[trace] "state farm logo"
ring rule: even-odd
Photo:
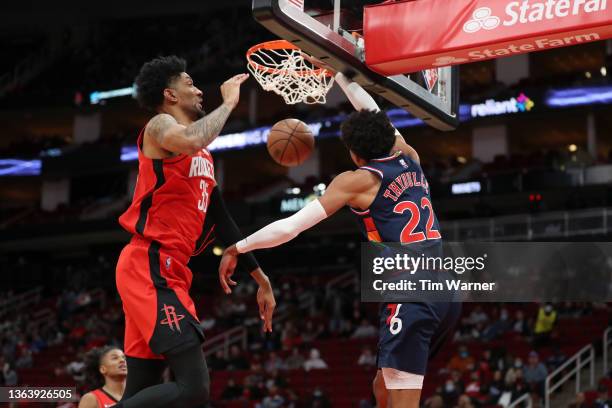
[[[475,10],[472,16],[472,19],[467,21],[463,26],[463,30],[467,33],[475,33],[483,29],[487,30],[491,30],[499,26],[501,21],[499,17],[492,15],[492,10],[487,7],[482,7]]]
[[[444,57],[439,57],[434,61],[432,65],[437,66],[443,67],[455,64],[463,63],[469,61],[467,58],[459,58],[452,56],[442,56]]]
[[[607,0],[555,0],[537,1],[524,0],[520,1],[513,1],[506,4],[505,9],[505,17],[500,18],[494,15],[492,9],[488,7],[479,7],[473,13],[471,18],[463,26],[463,31],[470,34],[476,33],[482,30],[493,30],[501,25],[509,27],[519,24],[524,24],[541,22],[545,20],[552,20],[578,16],[582,14],[605,12],[607,8]]]

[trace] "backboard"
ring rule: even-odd
[[[362,27],[362,7],[356,8],[350,0],[344,0],[347,5],[352,4],[350,9],[342,9],[341,0],[314,1],[290,0],[253,0],[253,15],[256,20],[274,34],[294,44],[307,53],[316,57],[350,77],[371,93],[380,95],[395,105],[408,111],[432,127],[442,130],[453,130],[459,125],[458,113],[459,98],[458,67],[446,67],[403,75],[386,76],[376,73],[365,64],[365,55],[367,47],[360,35]],[[319,3],[317,8],[308,3]]]

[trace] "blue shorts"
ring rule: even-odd
[[[439,350],[448,338],[452,337],[454,328],[461,312],[461,303],[452,302],[437,302],[435,303],[407,303],[397,304],[385,303],[381,305],[380,322],[380,332],[378,350],[378,368],[391,368],[418,375],[425,375],[428,359],[433,357]]]

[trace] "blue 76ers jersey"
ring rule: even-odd
[[[404,244],[423,243],[432,244],[436,241],[441,244],[441,237],[438,221],[435,215],[430,198],[429,185],[419,164],[397,151],[394,155],[384,158],[371,160],[368,164],[359,168],[369,171],[381,179],[381,185],[376,197],[368,209],[363,211],[351,208],[351,210],[361,218],[361,228],[369,241],[380,242],[399,242]]]

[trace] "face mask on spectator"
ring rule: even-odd
[[[515,368],[521,368],[523,365],[522,361],[520,359],[516,359],[518,360],[515,360],[514,365]]]

